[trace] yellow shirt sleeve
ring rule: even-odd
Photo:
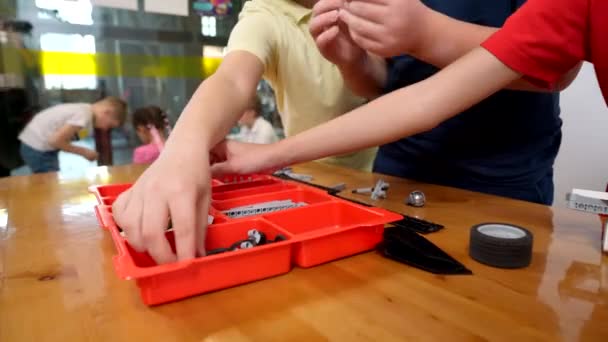
[[[230,35],[227,47],[227,52],[242,51],[246,51],[258,57],[265,67],[267,73],[275,74],[277,61],[278,28],[275,28],[273,22],[277,20],[271,15],[264,13],[257,12],[257,13],[241,16],[241,18],[233,29]]]

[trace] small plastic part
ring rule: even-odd
[[[363,202],[349,198],[341,196],[336,194],[337,195],[332,195],[335,197],[339,199],[343,200],[359,205],[366,207],[373,207],[373,205]]]
[[[282,200],[280,201],[274,201],[259,203],[252,205],[250,205],[232,208],[222,212],[227,216],[233,218],[239,218],[251,216],[264,214],[277,211],[301,207],[307,205],[307,203],[301,202],[294,202],[291,200]]]
[[[229,248],[218,248],[216,249],[212,249],[214,250],[207,251],[206,255],[209,256],[218,254],[226,252],[233,250]]]
[[[289,175],[289,173],[275,173],[275,176],[282,179],[296,182],[304,184],[310,187],[313,187],[324,191],[331,195],[335,195],[344,190],[337,189],[332,188],[334,187],[329,187],[318,184],[311,183],[310,181],[305,181],[300,179],[294,178]]]
[[[339,183],[335,185],[330,187],[330,189],[331,189],[336,193],[342,192],[342,191],[346,190],[346,184],[344,183]]]
[[[256,246],[258,245],[262,245],[267,243],[267,239],[265,234],[263,232],[259,232],[258,230],[253,229],[249,231],[248,232],[248,239],[250,239]]]
[[[384,181],[385,180],[379,179],[381,180],[378,180],[374,187],[372,191],[371,198],[372,200],[385,199],[387,196],[387,192],[390,186],[389,184]]]
[[[357,194],[371,194],[373,190],[373,188],[369,187],[367,188],[359,188],[352,190],[352,193]]]
[[[431,222],[417,218],[405,215],[403,219],[391,223],[392,225],[397,227],[414,231],[419,233],[426,234],[436,232],[444,228],[444,226],[436,223]]]
[[[416,190],[410,193],[406,201],[406,205],[407,204],[414,207],[422,207],[426,204],[426,199],[425,195],[422,191]]]
[[[294,179],[297,179],[305,182],[309,182],[313,180],[313,178],[311,175],[292,173],[288,173],[288,176]]]
[[[292,179],[298,180],[304,182],[309,182],[313,180],[313,176],[305,174],[302,174],[294,173],[291,168],[287,167],[274,172],[275,177],[276,176],[285,176]]]
[[[532,233],[524,228],[510,224],[500,223],[485,223],[471,227],[469,253],[474,260],[487,265],[500,268],[522,268],[530,265],[532,257],[533,237]]]
[[[274,176],[279,176],[284,175],[288,173],[292,173],[292,168],[290,167],[285,167],[283,168],[278,170],[273,173]]]
[[[568,202],[568,207],[572,209],[595,214],[599,214],[603,221],[602,236],[602,252],[608,253],[608,185],[605,192],[594,191],[579,189],[574,189],[566,195],[566,199]]]
[[[384,230],[384,239],[378,246],[377,250],[384,256],[388,258],[435,274],[452,275],[469,275],[473,273],[459,262],[428,240],[413,231],[394,227],[390,227]]]
[[[287,240],[287,239],[284,235],[278,234],[272,242],[278,242]]]
[[[253,242],[252,244],[252,241],[248,240],[244,241],[242,241],[239,245],[239,249],[246,249],[253,248],[255,246]]]

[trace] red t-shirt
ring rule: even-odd
[[[514,14],[508,19],[503,28],[490,37],[482,46],[513,70],[523,74],[529,81],[540,86],[549,88],[579,62],[585,60],[593,63],[605,101],[608,103],[608,0],[529,0]]]

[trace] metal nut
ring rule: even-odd
[[[421,191],[416,190],[416,191],[411,192],[408,197],[406,203],[411,206],[416,207],[422,207],[426,204],[426,199],[425,194]]]

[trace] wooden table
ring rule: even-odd
[[[55,174],[0,179],[0,223],[0,341],[146,341],[337,340],[445,340],[588,340],[608,341],[608,258],[600,253],[600,221],[592,215],[383,176],[391,185],[388,199],[376,202],[379,206],[447,225],[446,229],[427,237],[472,270],[474,276],[438,276],[385,259],[371,252],[309,269],[295,269],[289,274],[152,308],[142,305],[134,282],[121,280],[115,276],[111,260],[115,250],[109,235],[99,227],[93,212],[94,198],[86,192],[90,184],[131,182],[142,172],[141,166],[93,169],[84,179],[65,179]],[[475,262],[467,254],[469,230],[472,225],[487,221],[503,221],[527,227],[535,234],[534,257],[530,268],[518,270],[495,269]],[[350,188],[372,185],[380,176],[312,163],[296,168],[297,172],[313,174],[317,183],[329,185],[345,181]],[[404,206],[401,201],[414,189],[424,190],[428,199],[427,207],[419,209]],[[368,199],[362,195],[349,195],[361,200]],[[8,226],[3,224],[7,212]]]

